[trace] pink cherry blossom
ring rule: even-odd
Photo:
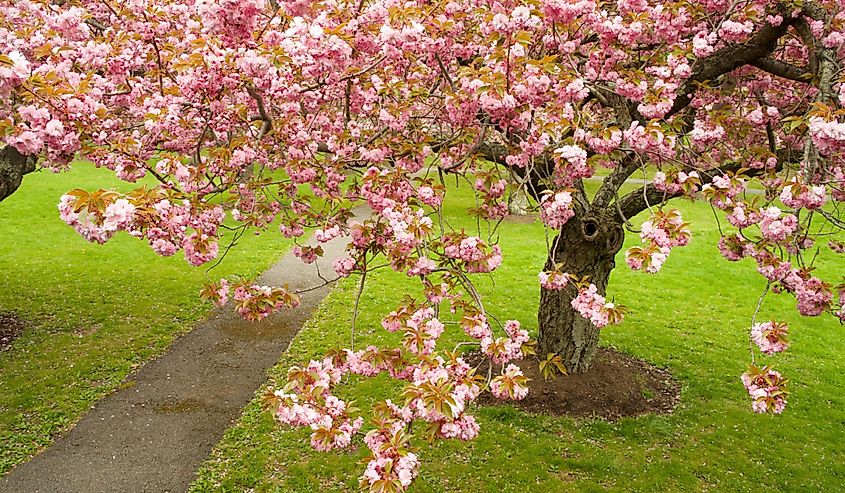
[[[788,329],[787,323],[781,323],[772,321],[753,325],[751,331],[751,337],[755,344],[759,347],[760,351],[766,354],[772,354],[784,351],[789,346],[786,337]]]

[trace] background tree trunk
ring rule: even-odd
[[[599,293],[604,296],[610,274],[615,265],[614,258],[624,242],[624,232],[613,214],[589,212],[572,218],[565,224],[554,241],[545,269],[554,270],[554,264],[561,264],[560,270],[581,278],[586,276],[597,288]],[[560,355],[570,373],[584,372],[589,368],[598,345],[599,329],[573,309],[571,305],[573,289],[555,291],[541,288],[538,316],[539,329],[538,354],[542,359],[550,352]]]
[[[531,185],[528,177],[523,177],[518,174],[512,169],[509,171],[511,182],[515,186],[515,190],[511,193],[508,208],[509,214],[523,216],[528,214],[531,208],[528,189]]]
[[[528,214],[530,210],[530,205],[528,193],[526,192],[524,188],[519,188],[512,193],[510,201],[508,205],[508,210],[509,214],[523,216]]]

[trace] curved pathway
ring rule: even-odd
[[[260,322],[248,323],[235,314],[230,305],[216,310],[193,330],[175,341],[166,354],[149,362],[127,377],[121,389],[97,402],[74,427],[52,445],[29,461],[16,467],[0,481],[0,492],[185,492],[200,465],[227,428],[233,423],[267,377],[267,369],[276,363],[302,325],[330,290],[329,285],[301,294],[301,306],[277,313]],[[306,265],[289,253],[259,278],[263,284],[276,285],[288,283],[291,289],[309,288],[324,283],[317,274],[333,275],[332,261],[343,254],[348,238],[338,238],[323,245],[324,255],[316,264]]]

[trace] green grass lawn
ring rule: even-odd
[[[56,206],[61,194],[78,187],[88,189],[133,187],[114,178],[110,171],[96,169],[86,164],[77,164],[71,172],[59,174],[41,172],[26,176],[22,188],[0,205],[0,311],[12,311],[29,322],[27,330],[8,351],[0,352],[0,475],[50,443],[54,437],[73,423],[94,401],[115,389],[132,369],[163,352],[174,338],[187,330],[209,311],[210,305],[202,303],[197,294],[206,277],[205,269],[189,267],[181,253],[169,259],[156,256],[146,243],[122,233],[104,245],[90,244],[60,220]],[[207,275],[216,279],[234,273],[249,275],[260,273],[283,253],[288,243],[278,234],[244,237],[221,265]]]
[[[617,422],[528,415],[509,406],[474,409],[482,428],[479,438],[469,443],[451,441],[420,449],[421,472],[411,491],[519,492],[604,491],[838,491],[845,482],[845,376],[842,371],[845,343],[839,323],[829,317],[801,318],[789,296],[768,296],[761,310],[760,319],[777,318],[790,322],[792,347],[783,355],[769,358],[791,381],[791,397],[784,415],[755,415],[739,378],[749,360],[747,333],[754,307],[765,283],[748,260],[734,265],[722,259],[715,245],[718,235],[711,210],[705,204],[677,203],[695,229],[691,245],[674,250],[662,272],[656,275],[628,271],[620,251],[608,295],[631,309],[622,325],[603,328],[602,343],[669,368],[683,386],[681,403],[673,414],[623,419]],[[192,491],[275,491],[280,492],[355,491],[366,449],[363,445],[342,455],[314,452],[308,444],[308,430],[291,430],[276,424],[255,398],[201,469]],[[536,329],[537,275],[544,261],[545,236],[539,224],[504,223],[501,240],[506,261],[493,278],[480,281],[486,307],[501,319],[514,318]],[[321,355],[330,348],[347,345],[356,279],[350,279],[337,286],[270,374],[278,379],[290,366]],[[380,318],[396,306],[407,289],[419,294],[417,283],[390,272],[379,271],[371,276],[361,302],[357,339],[359,345],[396,343],[398,334],[388,334],[379,325]],[[360,408],[385,397],[398,398],[398,385],[383,378],[350,381],[339,392],[345,397],[356,396]],[[474,228],[474,222],[460,215],[471,199],[464,193],[446,211],[451,222]],[[845,266],[843,259],[823,257],[817,263],[828,278],[837,279]],[[441,345],[448,347],[458,339],[444,334]],[[625,247],[640,243],[637,235],[629,235]]]

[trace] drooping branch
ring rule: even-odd
[[[0,150],[0,201],[4,200],[18,189],[22,181],[24,175],[35,171],[36,167],[36,158],[23,155],[14,146],[7,146]]]

